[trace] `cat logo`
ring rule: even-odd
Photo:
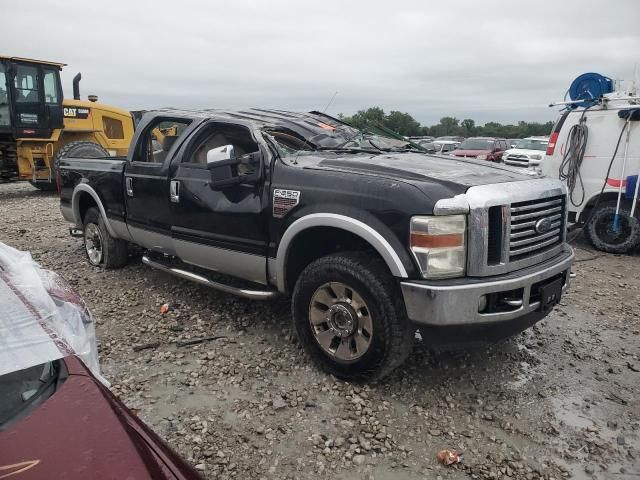
[[[63,114],[65,118],[72,118],[85,119],[89,117],[90,109],[81,107],[63,107]]]

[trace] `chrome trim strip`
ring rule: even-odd
[[[267,274],[268,280],[271,285],[273,285],[277,286],[277,265],[276,258],[270,257],[268,257],[267,262]]]
[[[441,199],[436,202],[433,209],[433,215],[442,215],[465,214],[469,213],[469,205],[468,200],[465,194],[461,194],[450,198]]]
[[[511,256],[515,256],[540,249],[558,242],[558,238],[553,238],[546,240],[536,244],[521,248],[517,249],[510,249],[509,254]],[[557,234],[559,232],[556,232],[556,236]]]
[[[172,236],[159,233],[142,228],[129,225],[127,225],[132,238],[134,242],[148,249],[170,255],[176,255]]]
[[[72,196],[72,205],[74,216],[78,225],[81,225],[80,219],[81,219],[79,202],[80,198],[80,193],[84,192],[90,195],[94,200],[104,221],[109,234],[115,238],[119,238],[112,226],[100,199],[96,191],[92,187],[85,183],[79,183],[74,189]]]
[[[561,205],[556,207],[547,209],[546,210],[538,211],[516,215],[511,215],[511,221],[515,221],[538,217],[562,211]],[[510,210],[513,211],[513,209]]]
[[[408,274],[398,255],[386,239],[370,226],[351,217],[330,213],[316,213],[304,216],[291,224],[284,233],[278,247],[276,259],[276,274],[278,290],[284,293],[286,284],[285,271],[289,246],[298,233],[309,228],[323,226],[343,229],[359,236],[372,245],[382,257],[393,275],[397,277],[407,278]]]
[[[533,235],[536,234],[535,230],[529,229],[527,230],[518,231],[515,233],[511,233],[510,238],[511,239],[515,239],[524,237],[529,235]],[[557,222],[552,223],[550,228],[554,229],[554,230],[561,226],[561,222],[559,221],[555,221]],[[512,230],[514,230],[513,228],[512,226]],[[558,233],[557,231],[556,234]]]
[[[550,206],[561,205],[562,203],[562,199],[556,199],[546,202],[538,203],[531,205],[527,205],[516,207],[511,207],[510,210],[512,212],[526,211],[534,209],[546,207]]]
[[[160,262],[152,260],[147,256],[143,256],[142,261],[144,264],[154,268],[187,280],[193,281],[212,288],[228,293],[254,300],[267,300],[273,298],[279,294],[274,290],[265,290],[267,291],[245,289],[234,287],[213,281],[201,275],[182,269],[175,268],[165,265]]]
[[[74,212],[72,206],[60,205],[61,214],[66,221],[74,224],[74,225],[78,226],[78,222],[76,220]]]
[[[268,283],[266,274],[267,262],[266,256],[251,254],[187,241],[173,238],[173,242],[176,254],[183,262],[214,271],[226,274],[253,282],[265,285]]]
[[[469,325],[513,320],[532,312],[540,306],[538,301],[530,301],[532,285],[565,271],[567,272],[563,291],[568,287],[570,280],[569,272],[575,257],[573,250],[566,245],[566,250],[553,264],[539,270],[532,267],[520,276],[511,276],[511,278],[495,278],[490,281],[478,283],[464,283],[453,285],[440,285],[423,282],[404,281],[400,283],[408,316],[414,322],[422,324],[442,326],[449,325]],[[523,288],[522,305],[511,311],[494,313],[478,313],[479,296],[497,292],[505,292]]]
[[[118,220],[110,219],[110,223],[118,238],[128,241],[132,241],[133,240],[130,233],[126,223],[123,221]]]
[[[530,243],[534,243],[552,237],[557,237],[559,233],[560,233],[559,224],[557,224],[555,228],[544,234],[540,235],[539,234],[534,237],[527,238],[510,242],[510,247],[518,247],[522,245],[526,245]],[[512,234],[510,239],[514,239],[514,235],[519,235],[521,238],[523,231],[518,234]],[[536,232],[525,232],[531,234]],[[553,239],[557,242],[557,238]]]

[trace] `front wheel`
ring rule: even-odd
[[[126,264],[128,257],[128,242],[112,237],[109,233],[102,217],[97,208],[91,207],[84,216],[83,237],[85,250],[89,263],[94,266],[101,266],[107,269],[113,269],[122,267]]]
[[[294,327],[300,343],[315,363],[325,371],[345,380],[370,381],[383,377],[405,361],[411,350],[414,330],[410,326],[398,286],[382,261],[372,255],[360,252],[334,254],[318,259],[307,266],[298,279],[293,294],[292,308]]]

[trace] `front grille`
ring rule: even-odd
[[[505,158],[504,162],[507,164],[515,166],[528,166],[529,160],[525,155],[519,155],[515,154],[513,155],[509,155]]]
[[[563,238],[565,201],[564,195],[533,200],[511,203],[510,211],[509,261],[513,262],[546,251],[561,243]]]

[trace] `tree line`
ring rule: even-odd
[[[349,117],[339,113],[340,119],[360,129],[373,128],[382,126],[404,136],[461,136],[465,137],[478,136],[488,136],[508,138],[521,138],[533,136],[549,135],[553,127],[553,120],[545,123],[520,121],[516,124],[503,124],[496,122],[488,122],[483,125],[477,125],[473,119],[460,119],[448,116],[441,118],[438,124],[430,126],[423,126],[408,113],[393,110],[386,114],[381,107],[371,107],[359,111]]]

